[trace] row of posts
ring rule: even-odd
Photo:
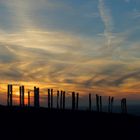
[[[24,93],[25,95],[25,90],[24,86],[20,86],[19,89],[19,101],[20,107],[25,107],[25,102],[23,101],[25,101],[24,97],[25,97]],[[7,105],[10,106],[14,105],[13,104],[13,99],[12,101],[13,95],[13,86],[12,85],[8,85],[7,101]],[[34,88],[34,107],[39,108],[40,107],[39,96],[40,98],[39,93],[39,88],[35,87]],[[30,91],[28,91],[28,105],[30,108]]]
[[[59,91],[58,89],[57,94],[56,100],[57,104],[57,109],[61,109],[64,110],[65,108],[65,100],[66,92],[64,91]],[[72,110],[78,110],[79,106],[79,93],[72,92]],[[39,88],[35,87],[34,88],[34,106],[35,108],[39,108],[40,107],[39,96],[40,98],[39,92]],[[12,85],[8,85],[7,103],[8,106],[12,106],[13,105],[12,101],[13,91],[13,87]],[[53,109],[53,89],[48,89],[48,109]],[[25,91],[24,86],[20,86],[19,88],[20,100],[20,107],[24,107],[25,106],[24,99],[24,95]],[[97,112],[102,112],[102,96],[99,96],[97,93],[96,96],[96,106]],[[110,97],[109,95],[108,102],[108,112],[111,113],[113,112],[114,97]],[[126,100],[124,97],[121,101],[121,110],[123,114],[125,114],[127,113],[127,109]],[[89,111],[92,111],[92,98],[90,93],[89,96]],[[28,105],[30,108],[30,91],[28,91]]]

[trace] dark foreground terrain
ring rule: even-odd
[[[52,109],[54,110],[50,110],[43,108],[37,109],[33,108],[29,108],[9,107],[0,106],[0,131],[1,137],[3,134],[6,140],[6,136],[7,137],[13,140],[14,139],[31,139],[31,140],[36,138],[40,140],[50,139],[66,139],[64,140],[71,139],[86,139],[84,140],[93,139],[112,139],[112,140],[116,138],[119,139],[140,139],[140,117],[133,116],[131,115],[115,114],[101,113],[85,111],[58,110]]]

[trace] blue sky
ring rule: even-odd
[[[76,0],[78,1],[70,0],[72,1],[66,0],[42,0],[39,2],[36,0],[31,0],[22,2],[14,0],[11,0],[14,2],[12,2],[8,0],[1,0],[0,4],[0,9],[1,13],[0,16],[2,20],[0,21],[1,23],[1,28],[5,30],[5,29],[10,30],[14,28],[15,30],[19,28],[20,24],[17,20],[28,19],[32,20],[37,27],[42,28],[46,28],[48,27],[53,30],[62,30],[70,32],[71,31],[76,33],[80,33],[86,35],[93,35],[93,36],[104,31],[104,23],[101,18],[100,14],[99,5],[99,1],[97,0]],[[140,11],[139,4],[140,4],[139,0],[116,0],[118,1],[114,0],[113,1],[109,0],[105,0],[103,1],[104,7],[107,11],[113,23],[113,31],[116,32],[120,32],[128,30],[130,28],[134,28],[135,26],[139,26],[139,17]],[[16,13],[20,8],[22,12],[18,13]],[[21,19],[16,19],[18,14],[20,17]]]
[[[23,83],[27,85],[32,85],[37,84],[45,90],[46,84],[54,88],[62,88],[68,90],[77,90],[83,94],[87,91],[102,94],[106,96],[112,94],[117,97],[126,96],[131,99],[135,98],[134,93],[139,97],[140,87],[140,52],[140,1],[138,0],[23,0],[0,0],[0,49],[1,47],[0,56],[0,66],[1,68],[0,75],[5,83],[13,82]]]

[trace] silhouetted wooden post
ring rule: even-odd
[[[24,86],[20,86],[19,88],[20,92],[20,106],[23,107],[24,107]]]
[[[51,89],[51,110],[53,107],[53,89]]]
[[[28,91],[28,107],[30,107],[30,91]]]
[[[111,99],[109,95],[108,102],[108,111],[110,114],[110,111]]]
[[[113,96],[111,99],[111,110],[110,110],[112,114],[113,110],[113,106],[114,98]]]
[[[91,111],[91,94],[89,94],[89,111]]]
[[[59,109],[59,91],[57,91],[57,109]]]
[[[39,108],[40,107],[40,103],[39,98],[40,97],[39,94],[39,88],[37,88],[37,93],[36,97],[37,95],[36,100],[37,100],[36,103],[36,107]]]
[[[14,105],[13,104],[13,99],[12,101],[13,95],[13,87],[14,86],[10,85],[10,106]]]
[[[121,99],[121,113],[123,113],[123,99]]]
[[[24,86],[22,86],[22,102],[23,108],[25,106],[24,99],[24,95],[25,89],[24,91]]]
[[[124,101],[125,106],[124,104],[125,108],[125,114],[127,114],[127,109],[126,98]]]
[[[121,101],[121,109],[123,114],[127,114],[127,110],[126,99],[124,97]]]
[[[65,108],[65,90],[63,93],[63,111]]]
[[[12,99],[13,89],[12,85],[8,85],[7,96],[7,104],[8,106],[12,106]]]
[[[72,110],[75,110],[75,92],[72,92]]]
[[[50,103],[50,89],[48,89],[48,108],[49,110],[51,106]]]
[[[96,102],[97,112],[99,112],[99,97],[96,93]]]
[[[10,106],[10,100],[9,102],[10,97],[10,93],[9,95],[10,91],[9,84],[7,87],[7,106]]]
[[[37,89],[38,88],[34,87],[34,107],[36,107],[36,93]]]
[[[102,112],[102,96],[100,96],[100,112]]]
[[[7,106],[9,106],[9,84],[7,87]]]
[[[125,115],[125,97],[123,100],[123,112]]]
[[[22,99],[21,93],[22,95],[21,87],[20,85],[19,89],[20,95],[19,99],[20,97],[20,108],[22,105],[22,100],[21,97]]]
[[[79,106],[79,93],[77,93],[76,96],[76,110],[78,110]]]
[[[124,97],[121,101],[121,110],[123,114],[124,112]]]
[[[63,95],[63,91],[61,91],[60,98],[60,109],[62,109],[62,105],[63,99],[62,100]]]
[[[40,107],[39,96],[39,88],[34,87],[34,106],[35,108],[39,108]]]

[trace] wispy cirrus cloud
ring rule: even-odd
[[[127,51],[120,48],[121,53],[125,59],[118,59],[112,60],[112,58],[106,54],[107,52],[103,51],[101,54],[100,47],[104,49],[104,41],[97,42],[98,38],[94,40],[93,38],[89,39],[81,37],[77,37],[74,35],[62,32],[48,32],[36,29],[29,31],[24,31],[12,34],[8,34],[4,33],[0,39],[1,45],[1,50],[4,51],[0,53],[1,59],[1,77],[10,81],[13,80],[17,82],[19,81],[30,82],[39,82],[43,84],[49,83],[50,86],[59,87],[64,87],[70,89],[84,90],[88,87],[91,91],[96,85],[96,89],[101,88],[109,88],[111,85],[113,89],[114,88],[118,87],[126,82],[125,78],[126,79],[130,79],[126,75],[133,71],[137,71],[138,67],[138,61],[137,64],[135,59],[135,65],[130,65],[131,61],[130,57],[136,58],[135,52],[137,52],[139,43],[133,44],[133,48],[130,46]],[[124,41],[118,38],[113,43],[117,45]],[[113,55],[119,56],[117,55],[115,50]],[[121,75],[118,78],[118,72]],[[57,39],[56,36],[60,36]],[[128,57],[130,61],[127,61]],[[127,81],[127,82],[131,83],[131,81]],[[136,59],[139,60],[139,57]],[[128,68],[131,67],[132,69]]]
[[[112,38],[114,38],[113,34],[112,36],[113,25],[113,21],[110,9],[105,5],[105,1],[103,0],[99,0],[99,5],[98,6],[101,18],[103,22],[105,27],[104,31],[104,35],[107,40],[107,45],[109,49],[111,46],[111,42]]]
[[[135,8],[131,14],[132,18],[136,19],[140,19],[140,11],[136,9]]]

